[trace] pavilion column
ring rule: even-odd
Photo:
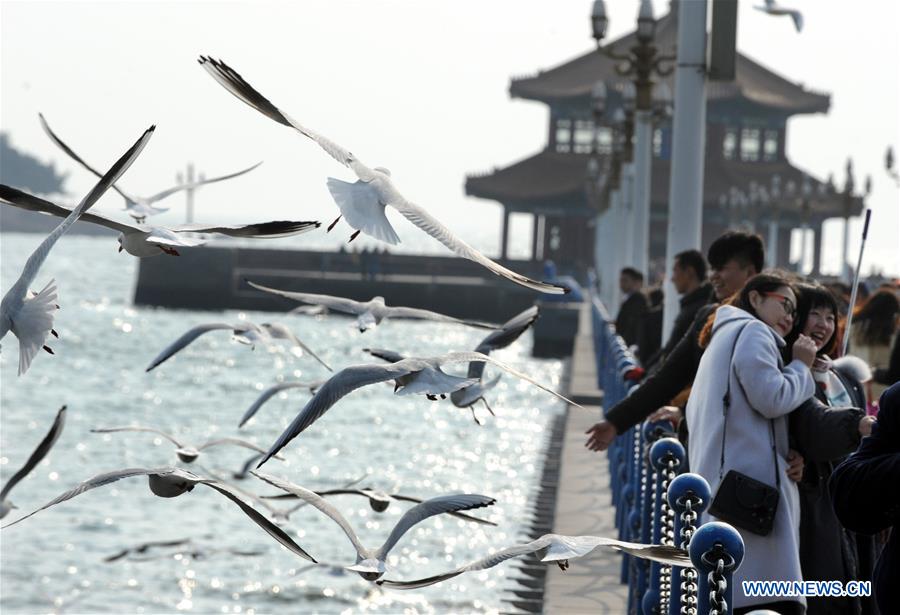
[[[536,261],[539,257],[538,252],[538,245],[540,221],[540,215],[535,213],[533,216],[532,237],[531,248],[532,257],[532,261]]]
[[[821,274],[820,268],[821,264],[822,237],[823,231],[823,221],[819,220],[812,230],[813,234],[813,243],[812,266],[811,275],[816,276]]]
[[[501,245],[500,260],[507,260],[508,240],[508,236],[510,213],[508,209],[504,206],[503,213],[503,219],[501,241]]]

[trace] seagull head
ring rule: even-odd
[[[354,571],[367,581],[375,581],[381,578],[388,570],[388,568],[385,562],[374,558],[368,558],[358,562],[354,565],[346,568],[348,570]]]
[[[121,234],[117,237],[118,247],[118,252],[120,253],[124,250],[123,239],[123,235]]]
[[[186,463],[190,463],[196,460],[199,455],[199,451],[194,448],[190,447],[184,447],[176,450],[176,454],[181,461]]]
[[[160,497],[166,498],[170,498],[179,496],[186,492],[190,491],[194,488],[195,484],[182,475],[174,474],[149,474],[149,486],[152,493]]]

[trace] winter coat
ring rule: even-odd
[[[900,383],[892,386],[882,395],[878,419],[870,436],[863,439],[859,448],[834,470],[828,484],[837,516],[845,527],[864,534],[873,534],[892,527],[890,539],[879,557],[873,580],[873,590],[878,607],[883,615],[900,613]]]
[[[834,466],[857,448],[860,438],[858,427],[860,419],[865,415],[865,395],[860,383],[832,370],[850,396],[851,402],[857,407],[833,407],[828,405],[824,394],[818,386],[816,396],[806,401],[788,416],[791,444],[805,459],[804,475],[798,485],[801,515],[800,528],[800,560],[804,581],[831,581],[870,580],[872,570],[868,555],[874,547],[871,537],[859,536],[843,528],[833,510],[827,484]],[[807,615],[854,615],[873,612],[871,599],[862,600],[858,597],[812,597],[807,599]]]
[[[669,338],[663,347],[656,352],[652,357],[645,362],[648,370],[652,371],[671,353],[682,338],[689,330],[699,310],[715,299],[710,283],[705,283],[697,288],[683,295],[679,300],[679,311],[675,319]]]
[[[629,347],[638,343],[639,334],[643,317],[647,309],[647,297],[640,291],[636,291],[628,296],[622,304],[616,319],[616,329],[618,333]]]
[[[779,350],[785,346],[784,340],[764,323],[745,311],[732,306],[721,306],[716,312],[712,338],[701,359],[685,414],[690,434],[689,459],[691,470],[703,476],[709,483],[713,494],[717,491],[722,477],[732,469],[775,487],[777,471],[780,496],[772,531],[764,537],[739,529],[745,545],[745,558],[733,578],[734,606],[738,608],[771,602],[773,597],[748,597],[740,590],[742,581],[763,580],[801,581],[802,577],[799,556],[799,496],[796,484],[787,478],[788,432],[787,415],[815,393],[815,387],[811,373],[806,365],[796,360],[784,366]],[[720,468],[725,422],[723,399],[729,379],[731,398],[725,435],[724,465]],[[802,597],[787,597],[783,599],[806,603]],[[775,454],[772,445],[772,423],[774,423]],[[704,512],[703,523],[715,518]]]

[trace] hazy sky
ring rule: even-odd
[[[537,152],[546,143],[546,106],[508,98],[509,78],[550,68],[593,48],[589,27],[590,0],[458,0],[452,3],[420,0],[334,0],[283,2],[1,2],[0,11],[0,127],[11,134],[13,144],[71,173],[67,185],[74,199],[88,190],[94,180],[62,155],[41,131],[36,114],[41,110],[59,135],[94,166],[108,166],[151,122],[159,125],[152,143],[121,183],[125,190],[146,196],[173,184],[176,171],[191,161],[208,176],[230,172],[264,159],[265,165],[243,178],[202,189],[197,196],[197,220],[255,220],[265,215],[331,221],[337,213],[325,186],[326,176],[355,179],[309,140],[253,111],[216,84],[194,61],[200,53],[222,58],[289,115],[347,147],[370,166],[388,166],[404,195],[427,207],[472,243],[496,251],[501,207],[492,202],[464,197],[464,175],[503,166]],[[832,171],[840,184],[847,156],[854,158],[859,186],[867,173],[873,175],[873,227],[865,263],[900,274],[900,191],[884,173],[883,160],[887,144],[900,145],[897,25],[900,13],[894,1],[784,0],[804,12],[806,27],[798,36],[788,18],[772,18],[752,8],[763,0],[740,0],[739,49],[792,80],[833,94],[830,114],[797,117],[788,124],[788,159],[822,179]],[[608,0],[612,37],[634,27],[638,0]],[[839,268],[841,222],[826,224],[823,266],[826,272]],[[528,222],[516,221],[513,227],[518,254],[529,244]],[[166,202],[174,209],[159,221],[183,219],[183,196]],[[122,199],[110,193],[97,209],[117,210]],[[395,225],[404,241],[418,232],[399,219]],[[851,226],[853,261],[858,247],[858,223]],[[669,8],[666,0],[654,1],[657,17]],[[352,231],[339,224],[335,243]]]

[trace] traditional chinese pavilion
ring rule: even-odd
[[[728,227],[747,226],[767,237],[770,221],[776,221],[778,236],[777,265],[788,266],[791,230],[807,224],[814,234],[813,271],[819,271],[822,223],[829,218],[859,215],[862,207],[861,198],[845,198],[819,179],[811,178],[785,158],[787,119],[796,114],[828,113],[830,95],[812,91],[781,76],[744,55],[738,54],[734,82],[708,82],[705,177],[702,239],[704,251],[716,236]],[[487,174],[467,176],[466,194],[499,202],[503,206],[502,255],[506,256],[510,213],[533,214],[532,259],[553,259],[562,270],[579,275],[591,266],[595,237],[595,216],[609,205],[589,196],[588,163],[594,155],[602,161],[611,154],[611,119],[621,99],[611,95],[603,119],[595,130],[591,95],[596,83],[602,79],[611,93],[622,87],[626,78],[616,75],[615,61],[594,50],[534,76],[512,79],[510,96],[542,102],[551,108],[546,147],[536,154]],[[654,130],[651,201],[650,260],[664,259],[669,190],[671,121],[662,117]],[[677,11],[671,11],[657,22],[655,43],[662,53],[674,55],[677,32]],[[610,43],[621,54],[635,43],[634,32]],[[772,198],[771,187],[775,175],[781,187],[779,198]],[[734,199],[735,188],[758,198]],[[662,80],[674,91],[672,75]]]

